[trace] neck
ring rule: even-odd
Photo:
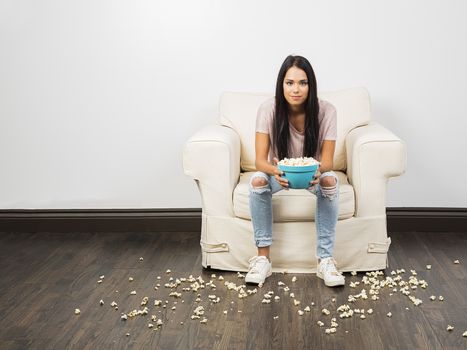
[[[305,111],[303,106],[290,106],[290,104],[288,108],[289,112],[289,115],[292,117],[303,115]]]

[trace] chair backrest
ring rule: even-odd
[[[235,92],[224,92],[220,99],[220,124],[234,129],[240,137],[241,145],[241,167],[243,171],[255,171],[255,124],[258,107],[266,100],[274,95],[271,94],[245,93]],[[334,159],[334,170],[346,171],[346,160],[345,139],[349,131],[359,126],[366,125],[370,122],[371,115],[370,110],[370,100],[368,90],[362,87],[356,87],[337,91],[325,92],[318,92],[318,98],[328,101],[334,105],[337,111],[337,138]]]

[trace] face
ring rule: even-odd
[[[304,104],[308,95],[309,89],[307,76],[304,70],[294,66],[291,66],[286,73],[283,83],[284,96],[286,100],[291,106],[298,107]]]

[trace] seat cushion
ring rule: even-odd
[[[273,212],[274,222],[297,221],[314,221],[316,206],[316,196],[305,189],[291,189],[289,190],[283,190],[278,192],[273,195]],[[249,181],[254,172],[245,172],[240,174],[240,180],[234,191],[233,200],[235,215],[240,218],[251,220],[249,205]],[[350,218],[354,215],[355,207],[354,192],[353,187],[349,184],[346,174],[339,171],[335,171],[339,180],[339,220]]]

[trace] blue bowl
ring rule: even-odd
[[[319,164],[317,164],[306,166],[287,166],[278,164],[278,169],[285,173],[281,176],[288,180],[289,184],[289,188],[296,189],[306,189],[311,186],[310,181],[312,181],[316,172],[319,167]]]

